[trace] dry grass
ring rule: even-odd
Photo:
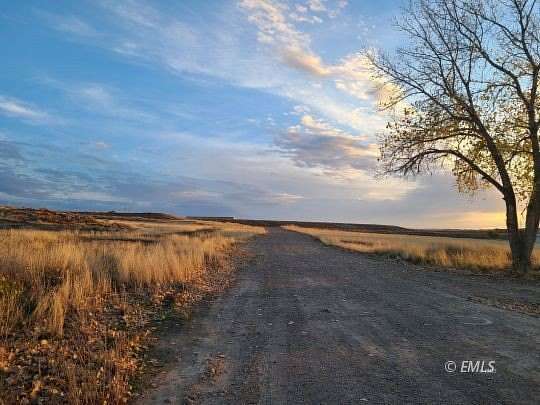
[[[458,238],[419,236],[388,234],[364,233],[327,229],[307,228],[296,226],[285,226],[284,228],[294,231],[307,234],[317,238],[327,245],[332,245],[355,251],[366,253],[385,254],[399,257],[408,261],[444,267],[485,271],[501,271],[506,270],[511,266],[509,244],[505,241]],[[534,265],[537,269],[540,264],[540,252],[536,250],[533,257]]]
[[[263,233],[265,229],[240,225],[193,221],[149,222],[135,221],[127,224],[132,230],[121,229],[113,232],[24,230],[16,229],[0,230],[0,392],[6,392],[5,400],[21,403],[42,398],[54,402],[83,403],[121,402],[129,398],[128,378],[136,368],[132,349],[139,342],[157,297],[163,298],[171,291],[181,292],[194,285],[223,261],[226,253],[233,244],[254,234]]]

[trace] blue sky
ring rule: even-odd
[[[229,215],[248,218],[291,219],[382,223],[421,227],[486,227],[503,225],[501,200],[489,192],[473,198],[457,194],[451,177],[441,174],[410,180],[374,177],[377,163],[377,134],[383,130],[387,118],[376,109],[380,94],[368,72],[364,49],[391,51],[406,40],[392,27],[392,18],[398,15],[401,0],[308,0],[152,1],[124,0],[4,2],[0,12],[0,150],[0,203],[63,209],[83,209],[164,211],[188,215]]]

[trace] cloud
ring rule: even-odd
[[[99,32],[86,22],[74,16],[57,16],[52,14],[48,14],[48,17],[51,21],[53,26],[56,30],[75,35],[80,36],[91,38],[95,38],[100,36]]]
[[[72,83],[55,79],[50,77],[41,78],[41,82],[48,86],[61,91],[71,99],[77,101],[77,105],[81,106],[85,109],[100,115],[117,119],[121,118],[125,120],[139,122],[152,122],[157,120],[156,116],[143,109],[132,106],[133,102],[125,100],[125,96],[118,90],[102,83],[90,82],[86,82]]]
[[[352,135],[306,113],[298,125],[289,127],[287,131],[276,138],[275,142],[279,149],[287,156],[291,157],[295,163],[303,167],[321,167],[330,171],[343,172],[343,169],[366,170],[374,167],[378,153],[377,145],[366,143],[366,137]]]
[[[318,76],[326,76],[330,74],[330,70],[325,66],[319,56],[305,51],[299,48],[291,47],[283,51],[282,56],[285,63],[292,67],[309,73]]]
[[[362,114],[360,105],[346,99],[362,93],[363,82],[355,85],[348,85],[348,81],[357,80],[344,73],[345,68],[326,63],[321,56],[311,49],[311,36],[294,25],[296,21],[288,15],[293,12],[306,17],[323,16],[333,10],[341,10],[347,5],[342,1],[325,1],[326,12],[314,12],[306,2],[293,6],[278,0],[239,0],[236,7],[227,2],[213,8],[214,12],[208,15],[204,24],[189,23],[173,13],[166,14],[141,0],[119,0],[115,1],[102,1],[97,3],[107,17],[100,21],[99,32],[103,35],[98,39],[81,36],[79,40],[106,48],[138,63],[142,62],[166,68],[176,74],[188,74],[205,75],[227,81],[232,85],[256,89],[286,98],[311,107],[320,115],[356,130],[362,129],[368,131],[384,128],[384,122],[371,114]],[[246,17],[256,29],[252,37],[245,22]],[[250,40],[258,41],[262,45],[259,49]],[[364,97],[363,102],[372,103]]]
[[[17,118],[34,123],[50,122],[52,118],[48,113],[20,100],[0,95],[0,114],[10,117]]]
[[[271,200],[272,201],[276,203],[283,203],[288,204],[295,203],[305,198],[304,197],[299,195],[298,195],[286,193],[278,193],[270,196]]]
[[[295,12],[291,12],[289,15],[290,19],[296,22],[303,22],[313,24],[317,23],[319,24],[323,23],[323,20],[319,17],[315,15],[311,15],[311,16],[305,14],[301,12],[299,13]]]
[[[102,150],[110,148],[110,145],[107,143],[103,141],[98,141],[94,143],[94,147],[99,150]]]
[[[349,54],[336,63],[332,64],[326,63],[311,47],[311,39],[309,35],[298,30],[292,22],[304,20],[309,21],[310,16],[309,12],[320,12],[327,11],[326,2],[319,0],[311,0],[304,6],[297,7],[302,17],[300,20],[297,13],[286,15],[287,5],[275,0],[242,0],[240,4],[248,14],[248,20],[257,27],[259,42],[271,46],[273,50],[287,66],[312,76],[316,80],[332,81],[336,89],[359,100],[367,102],[372,109],[376,109],[378,105],[387,101],[391,96],[395,95],[396,88],[384,85],[385,81],[373,74],[374,70],[368,55],[370,50]],[[333,14],[347,6],[347,1],[340,1]],[[348,124],[348,120],[342,123]]]
[[[72,200],[78,200],[90,202],[111,203],[129,203],[132,201],[130,199],[114,196],[105,192],[97,191],[71,191],[73,192],[52,193],[50,197],[54,198]]]
[[[204,190],[198,190],[197,189],[193,190],[175,191],[171,193],[171,196],[176,199],[183,200],[192,200],[197,201],[210,199],[214,200],[222,197],[221,193]]]
[[[325,4],[325,0],[308,0],[307,4],[309,8],[313,11],[318,12],[326,11],[327,9]]]
[[[18,161],[23,161],[25,160],[22,155],[19,147],[14,143],[10,141],[0,139],[0,160],[7,161],[7,160]]]
[[[243,183],[236,174],[229,180],[213,180],[199,170],[198,177],[172,174],[156,170],[154,165],[139,165],[148,156],[132,151],[135,160],[120,160],[115,156],[96,157],[90,154],[91,150],[84,152],[70,149],[66,144],[57,146],[15,142],[7,140],[0,140],[0,200],[7,203],[14,203],[32,206],[45,206],[70,209],[107,209],[126,210],[149,209],[195,215],[240,215],[251,210],[288,205],[299,200],[301,196],[276,188],[261,187],[252,179]],[[228,145],[236,151],[229,154],[237,160],[239,155],[244,155],[238,163],[245,171],[246,163],[244,158],[254,159],[252,152]],[[169,157],[167,153],[159,152],[160,160],[167,161]],[[178,150],[169,143],[163,150],[169,151]],[[219,162],[222,172],[227,170],[227,163]],[[189,148],[189,154],[199,154],[193,148]],[[34,156],[43,156],[43,159],[33,159]],[[210,152],[215,159],[215,150]],[[3,152],[10,158],[4,159]],[[173,174],[179,171],[170,169]],[[198,157],[198,162],[205,159]]]
[[[292,13],[292,18],[286,14],[288,7],[286,4],[273,0],[241,0],[239,4],[246,11],[248,20],[258,28],[257,38],[262,44],[272,45],[276,51],[281,55],[283,61],[292,67],[318,75],[324,75],[326,72],[322,65],[321,58],[310,50],[310,44],[311,40],[308,34],[300,32],[290,20],[300,21],[297,13]],[[309,20],[307,13],[303,13],[302,19]]]
[[[129,103],[123,102],[115,95],[113,90],[102,84],[96,83],[82,83],[72,87],[68,91],[72,96],[81,100],[85,101],[87,106],[89,106],[101,114],[110,116],[139,121],[151,121],[157,119],[153,115],[145,111],[129,106]]]

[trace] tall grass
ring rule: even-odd
[[[181,288],[194,284],[218,263],[222,262],[228,248],[238,241],[259,233],[263,233],[265,229],[234,224],[177,222],[168,223],[154,223],[134,222],[129,224],[131,229],[111,232],[24,230],[20,229],[0,230],[0,347],[1,351],[15,353],[15,347],[34,339],[64,340],[80,343],[82,339],[74,337],[81,329],[108,330],[99,326],[95,314],[107,308],[122,308],[131,295],[150,296],[160,290],[175,286]],[[120,400],[122,391],[125,395],[127,383],[118,369],[120,363],[111,359],[122,357],[125,349],[118,338],[112,346],[107,332],[102,336],[85,337],[82,341],[103,339],[106,343],[101,359],[116,371],[111,373],[106,387],[97,379],[95,370],[85,370],[84,364],[65,363],[63,378],[72,399],[86,391],[88,404],[105,398]],[[116,379],[123,380],[122,388],[110,382]],[[83,389],[81,384],[97,386]],[[115,389],[119,391],[116,397],[110,393]],[[0,363],[7,362],[0,357]],[[87,374],[93,377],[85,380]]]
[[[511,258],[508,242],[504,241],[474,239],[387,234],[367,233],[327,229],[308,228],[291,225],[284,228],[294,231],[307,234],[317,238],[325,244],[337,246],[347,249],[364,253],[385,254],[399,257],[408,261],[450,268],[456,268],[485,271],[502,271],[508,269],[511,265]],[[536,269],[540,264],[540,252],[536,249],[532,258]]]

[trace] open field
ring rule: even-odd
[[[152,322],[161,317],[166,307],[185,308],[189,303],[227,283],[227,254],[235,244],[255,234],[265,233],[263,228],[203,221],[132,219],[96,219],[87,215],[84,219],[69,217],[68,230],[43,230],[41,226],[32,229],[27,217],[24,229],[14,226],[0,231],[0,403],[24,403],[35,401],[62,403],[117,403],[127,401],[132,393],[130,382],[142,367],[141,357],[152,336]],[[64,217],[51,213],[49,222],[40,220],[41,225],[61,227]]]
[[[508,249],[504,240],[437,237],[289,226],[263,228],[236,223],[178,218],[159,214],[77,213],[4,209],[0,225],[0,404],[23,403],[93,404],[98,403],[303,403],[486,402],[531,402],[538,394],[538,361],[530,356],[538,344],[540,292],[537,280],[502,277],[474,277],[461,273],[418,271],[418,266],[387,257],[398,256],[416,263],[498,272],[508,266]],[[443,370],[446,360],[494,360],[496,375],[450,375]],[[382,254],[360,256],[353,251]],[[245,240],[241,251],[233,248]]]
[[[312,228],[358,232],[371,233],[428,236],[459,238],[465,238],[503,240],[507,239],[507,233],[505,229],[494,228],[492,229],[434,229],[408,228],[400,226],[379,224],[346,223],[336,222],[325,222],[303,221],[251,219],[245,219],[230,217],[221,218],[219,217],[189,217],[187,218],[198,220],[212,220],[220,222],[232,222],[246,225],[272,227],[278,227],[291,225]]]
[[[292,225],[287,225],[283,227],[289,230],[307,234],[319,239],[322,243],[364,253],[385,254],[399,257],[408,261],[442,267],[497,272],[506,270],[511,266],[510,251],[507,240],[488,240],[465,238],[436,237],[412,235],[368,233],[331,229],[312,228]],[[537,270],[540,265],[540,250],[537,248],[533,255],[533,264]]]

